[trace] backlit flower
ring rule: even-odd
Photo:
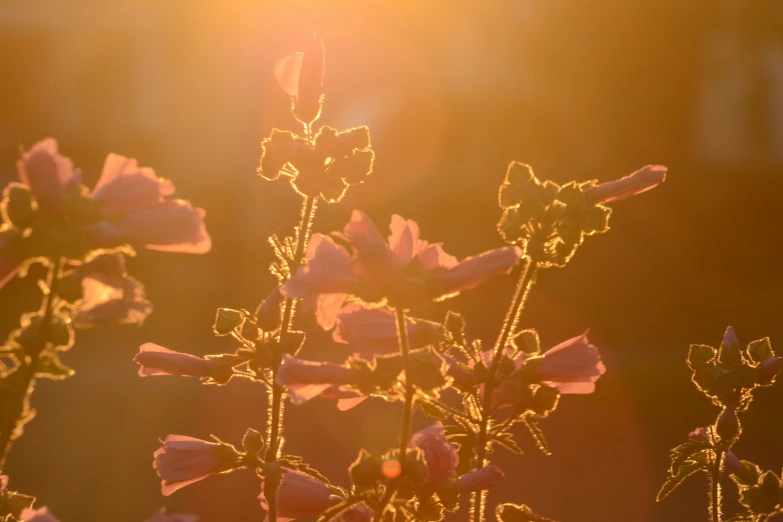
[[[344,229],[339,243],[330,237],[315,234],[309,244],[306,265],[280,288],[285,297],[317,298],[316,317],[323,328],[331,328],[344,301],[351,294],[368,303],[386,304],[406,309],[417,304],[446,298],[475,287],[495,275],[508,273],[519,261],[522,254],[519,248],[512,246],[500,248],[460,261],[444,252],[440,244],[430,245],[419,237],[418,224],[393,215],[388,242],[364,213],[354,210],[351,220]]]
[[[318,118],[321,108],[322,87],[325,75],[325,51],[322,39],[315,34],[308,42],[304,52],[298,52],[293,55],[277,61],[274,66],[274,73],[281,88],[294,99],[294,113],[299,120],[307,124]]]
[[[208,378],[225,367],[226,362],[218,358],[204,358],[171,350],[153,343],[144,343],[140,348],[133,361],[140,365],[138,373],[141,377],[148,376],[172,375]]]
[[[324,483],[304,473],[285,468],[282,472],[282,479],[278,488],[276,505],[277,519],[283,522],[305,517],[315,517],[329,507],[339,502],[341,498]],[[269,505],[262,486],[262,493],[258,498],[263,509],[269,510]]]
[[[485,490],[500,485],[504,479],[504,474],[498,466],[491,464],[480,469],[469,472],[457,479],[457,489],[461,492],[472,492]]]
[[[666,179],[667,167],[660,165],[649,165],[638,170],[631,174],[620,179],[599,184],[594,188],[589,191],[588,196],[591,200],[597,203],[608,203],[620,200],[645,192],[654,188]]]
[[[97,183],[91,193],[91,199],[100,202],[102,214],[108,216],[114,215],[163,202],[164,198],[174,193],[174,187],[171,182],[157,177],[153,169],[146,167],[139,167],[137,160],[119,155],[110,153],[105,160],[103,170]]]
[[[52,138],[47,138],[35,144],[30,150],[23,153],[22,157],[17,162],[17,170],[21,181],[30,187],[40,210],[47,214],[56,214],[64,211],[66,199],[66,188],[73,179],[73,164],[70,158],[60,155],[58,151],[58,142]]]
[[[597,348],[588,342],[587,333],[565,341],[547,351],[540,356],[533,357],[524,361],[529,376],[533,377],[542,384],[557,388],[560,393],[567,394],[583,394],[592,393],[595,388],[595,383],[606,370]]]
[[[210,442],[182,435],[169,435],[161,442],[163,446],[154,452],[154,458],[153,467],[162,480],[161,485],[162,494],[167,496],[181,488],[203,479],[212,474],[231,469],[236,463],[239,457],[235,449],[227,444]]]
[[[356,380],[356,373],[345,365],[327,362],[304,361],[285,353],[277,374],[277,383],[287,388],[293,404],[301,404],[325,392],[332,391],[344,385],[352,383]]]

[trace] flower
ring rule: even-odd
[[[206,230],[204,223],[205,210],[193,207],[189,202],[181,200],[167,200],[158,203],[134,209],[118,217],[119,224],[108,221],[101,221],[98,238],[109,246],[126,242],[136,246],[143,246],[148,249],[161,251],[200,254],[208,252],[211,248],[211,239]]]
[[[454,475],[459,461],[459,457],[456,447],[446,439],[444,425],[438,420],[432,425],[417,432],[412,435],[409,442],[409,448],[420,448],[423,452],[428,473],[428,477],[424,483],[417,488],[419,494],[424,497],[433,492]]]
[[[171,350],[153,343],[144,343],[140,348],[133,361],[140,365],[139,372],[140,376],[172,375],[198,377],[204,378],[213,376],[219,371],[226,367],[226,362],[219,358],[204,358]]]
[[[592,393],[595,388],[595,383],[606,370],[596,346],[589,343],[586,332],[581,335],[565,341],[552,348],[540,356],[533,357],[521,360],[531,376],[542,384],[556,388],[563,394],[583,394]]]
[[[100,177],[90,196],[92,200],[102,202],[101,211],[103,215],[109,216],[126,212],[163,202],[166,196],[172,195],[175,189],[171,182],[157,177],[153,169],[146,167],[139,167],[136,159],[129,158],[111,153],[107,157]]]
[[[504,479],[504,474],[498,466],[491,464],[480,469],[472,471],[462,476],[457,479],[457,489],[461,492],[473,492],[488,489],[500,485]]]
[[[314,34],[308,42],[304,52],[298,52],[293,55],[277,61],[274,66],[274,73],[281,88],[294,99],[294,113],[299,120],[305,123],[310,123],[318,118],[321,109],[322,97],[322,87],[325,75],[325,51],[322,39]]]
[[[66,188],[74,179],[72,160],[58,153],[58,142],[51,137],[38,142],[17,161],[17,170],[21,181],[30,187],[40,210],[47,214],[56,214],[61,213],[65,210],[66,196]]]
[[[73,309],[73,322],[75,327],[82,328],[88,328],[101,323],[136,324],[141,324],[152,311],[153,306],[145,297],[144,285],[133,277],[127,276],[114,281],[104,282],[96,278],[85,278],[82,282],[83,296]]]
[[[518,247],[510,246],[497,249],[460,261],[444,252],[440,244],[431,245],[420,238],[418,225],[413,221],[394,215],[390,228],[392,233],[386,241],[368,217],[360,211],[354,211],[340,238],[340,244],[330,237],[315,234],[308,245],[306,266],[300,267],[296,274],[280,288],[285,297],[316,298],[316,317],[323,328],[331,328],[335,323],[337,314],[345,299],[351,294],[367,303],[386,304],[391,307],[407,309],[419,303],[447,298],[474,287],[495,275],[508,273],[520,260],[522,253]]]
[[[317,133],[312,143],[287,131],[274,129],[269,137],[262,142],[262,155],[258,171],[263,178],[270,180],[277,179],[281,174],[290,177],[291,186],[300,194],[314,198],[320,196],[328,202],[335,202],[340,200],[349,186],[362,183],[372,171],[374,159],[374,153],[371,148],[369,129],[363,126],[340,132],[325,125]]]
[[[146,522],[197,522],[199,517],[195,515],[191,514],[167,514],[164,508],[162,508],[151,516]]]
[[[645,192],[654,188],[666,180],[667,167],[660,165],[648,165],[620,179],[599,184],[588,192],[587,197],[596,203],[608,203],[624,199]]]
[[[212,474],[228,470],[235,466],[240,456],[233,447],[224,443],[215,443],[181,435],[169,435],[161,441],[162,447],[154,452],[153,466],[161,480],[161,491],[164,496],[168,496],[185,486],[201,480]]]
[[[316,516],[320,514],[329,507],[339,502],[341,498],[327,485],[311,476],[296,470],[284,469],[282,473],[282,479],[278,488],[276,505],[277,513],[277,519],[283,522],[305,517]],[[258,498],[263,509],[268,510],[269,505],[262,485],[262,492]]]
[[[399,351],[396,321],[394,313],[385,308],[365,308],[356,303],[350,303],[339,310],[336,320],[336,327],[332,334],[334,342],[349,344],[356,355],[370,358],[374,355],[380,355],[394,353]],[[442,332],[442,328],[439,324],[421,319],[407,318],[409,346],[412,350],[436,343]]]
[[[758,365],[759,375],[759,384],[769,384],[773,382],[780,372],[783,367],[783,358],[779,357],[769,357]]]
[[[294,404],[301,404],[327,391],[336,389],[343,385],[350,384],[356,380],[356,375],[353,370],[344,365],[328,362],[322,362],[302,361],[288,354],[283,354],[283,361],[278,370],[276,382],[280,385],[286,387]]]
[[[21,522],[60,522],[50,511],[46,506],[37,509],[27,508],[22,511],[21,516]]]

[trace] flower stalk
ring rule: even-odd
[[[537,265],[528,257],[523,268],[510,305],[503,322],[502,327],[493,351],[493,355],[489,369],[490,377],[485,387],[481,410],[481,415],[476,452],[476,464],[475,469],[482,469],[485,464],[487,436],[492,407],[491,400],[495,383],[494,376],[501,358],[503,351],[517,325],[528,295],[534,283],[538,269]],[[483,522],[483,511],[487,490],[474,492],[471,496],[473,518],[474,522]]]
[[[17,395],[13,404],[13,413],[10,417],[7,425],[0,427],[0,471],[2,471],[9,453],[13,439],[24,411],[24,406],[33,392],[35,376],[40,359],[40,355],[49,339],[56,298],[58,282],[62,265],[62,257],[56,257],[51,263],[47,281],[47,292],[44,297],[43,308],[44,313],[41,325],[39,339],[34,348],[27,352],[25,360],[20,361],[20,367],[15,371],[20,372],[21,383],[16,388]]]

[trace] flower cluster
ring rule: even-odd
[[[175,189],[171,182],[158,178],[152,169],[139,166],[136,160],[113,154],[108,155],[97,183],[91,190],[85,186],[71,159],[60,154],[57,140],[46,138],[23,153],[17,163],[19,180],[5,187],[0,207],[2,218],[0,229],[0,288],[16,275],[25,276],[32,265],[39,264],[49,269],[46,279],[38,282],[43,294],[40,310],[21,315],[19,325],[0,346],[0,469],[4,464],[13,441],[22,434],[23,427],[33,416],[30,400],[37,378],[64,379],[75,372],[60,361],[60,354],[74,344],[74,329],[87,328],[102,324],[141,324],[152,310],[142,283],[127,273],[125,257],[135,254],[135,247],[173,252],[206,253],[211,247],[210,238],[204,226],[204,210],[194,208],[187,201],[170,199]],[[48,521],[57,520],[44,508],[33,510],[30,503],[21,511],[9,508],[3,520]],[[20,496],[9,496],[3,483],[3,497],[15,506]],[[151,520],[186,520],[161,514]]]
[[[542,268],[565,265],[586,235],[608,230],[609,204],[651,189],[665,180],[666,167],[650,166],[617,181],[558,184],[538,180],[527,165],[512,162],[500,191],[500,234],[508,244],[460,260],[447,252],[443,245],[425,240],[416,222],[393,214],[387,235],[363,212],[355,209],[345,227],[330,233],[311,233],[318,204],[339,202],[350,186],[367,181],[375,160],[367,127],[342,131],[326,126],[315,129],[324,101],[325,47],[315,34],[302,51],[280,61],[273,68],[280,88],[292,98],[291,110],[303,132],[274,129],[261,145],[260,176],[269,181],[285,176],[302,201],[301,220],[291,236],[269,238],[276,258],[270,269],[277,282],[255,310],[220,308],[213,324],[215,335],[233,337],[236,349],[228,353],[200,356],[177,352],[151,343],[143,344],[134,359],[142,376],[173,375],[195,377],[208,384],[225,384],[235,377],[250,378],[266,389],[270,407],[264,436],[252,428],[245,433],[241,449],[216,439],[212,442],[170,434],[153,456],[164,496],[206,477],[242,469],[254,469],[260,480],[258,501],[271,521],[316,517],[321,521],[434,521],[457,509],[462,494],[472,496],[474,521],[486,521],[485,492],[503,481],[504,473],[497,464],[488,462],[497,446],[521,454],[514,426],[524,424],[541,450],[550,451],[538,421],[554,412],[561,396],[590,394],[606,370],[598,350],[583,333],[543,351],[536,330],[517,327],[528,294]],[[352,408],[372,399],[401,403],[399,446],[375,453],[363,449],[348,470],[350,488],[339,488],[298,456],[285,453],[282,441],[285,399],[296,405],[320,398],[336,400],[338,411]],[[464,317],[450,310],[441,322],[415,316],[420,306],[471,291],[489,280],[516,272],[518,279],[510,307],[494,345],[467,337]],[[313,313],[318,324],[353,353],[346,361],[304,360],[298,356],[308,336],[294,327],[297,314]],[[523,505],[503,504],[495,510],[499,520],[545,520]],[[413,431],[421,416],[431,418],[423,429]]]

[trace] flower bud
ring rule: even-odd
[[[472,492],[485,490],[499,485],[503,482],[504,474],[497,465],[488,465],[478,470],[472,471],[462,476],[457,479],[457,488],[462,492]]]
[[[667,167],[660,165],[649,165],[631,174],[620,179],[600,184],[588,192],[588,198],[597,203],[608,203],[624,199],[645,192],[654,188],[666,179]]]
[[[767,385],[772,383],[778,375],[783,367],[783,358],[779,357],[772,357],[767,359],[758,366],[758,383],[761,385]]]

